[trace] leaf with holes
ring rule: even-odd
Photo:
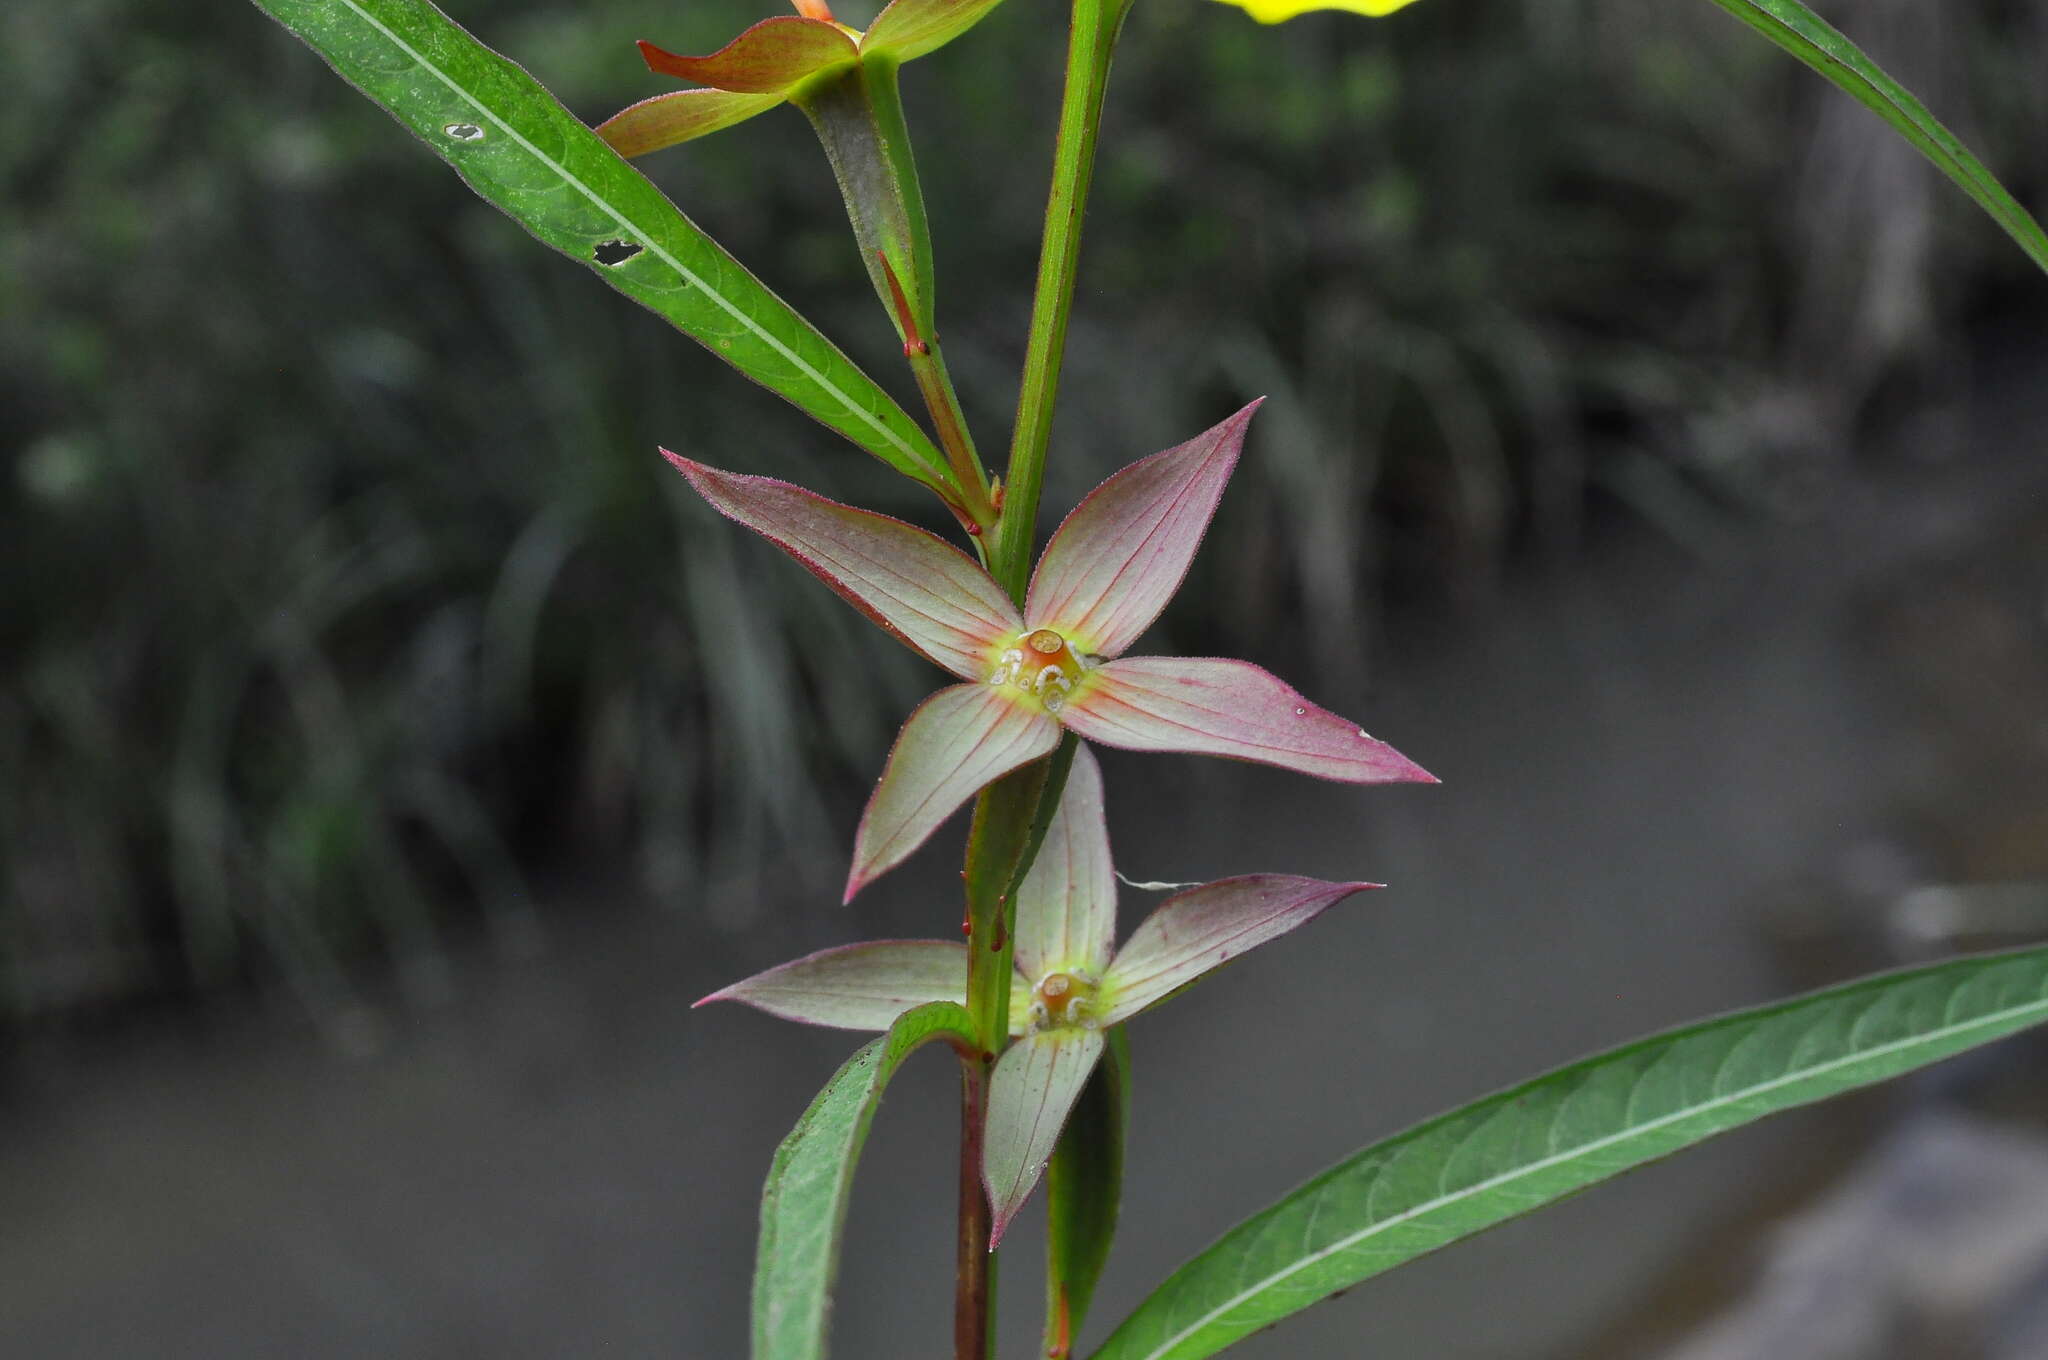
[[[951,503],[961,498],[953,473],[917,424],[842,352],[712,240],[519,66],[480,44],[425,0],[255,0],[256,4],[313,48],[346,79],[428,143],[479,193],[546,244],[594,268],[606,282],[654,311],[745,373],[901,472],[932,487]]]
[[[1447,1114],[1358,1153],[1233,1229],[1157,1288],[1096,1352],[1093,1360],[1195,1360],[1360,1281],[1621,1173],[1768,1115],[1889,1078],[2048,1020],[2048,946],[1887,974],[1655,1036],[1575,1064]]]
[[[753,1291],[753,1360],[818,1360],[825,1355],[831,1296],[854,1169],[883,1091],[906,1056],[935,1038],[972,1047],[974,1022],[964,1009],[950,1002],[936,1002],[902,1013],[883,1036],[863,1047],[835,1074],[778,1149],[763,1193],[759,1245]]]

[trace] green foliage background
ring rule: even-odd
[[[928,677],[832,599],[712,524],[652,453],[657,444],[929,521],[918,496],[505,222],[252,7],[78,0],[0,13],[0,252],[0,555],[0,1014],[17,1020],[252,981],[284,981],[318,1011],[379,965],[431,992],[451,930],[530,939],[541,900],[624,888],[736,923],[761,896],[826,904],[868,767]],[[2030,283],[2025,258],[1874,120],[1712,9],[1603,0],[1423,5],[1386,24],[1326,15],[1271,30],[1197,0],[1146,0],[1118,62],[1047,502],[1055,512],[1118,464],[1184,437],[1255,392],[1276,396],[1180,617],[1180,645],[1297,653],[1326,687],[1364,682],[1383,601],[1460,605],[1532,553],[1568,553],[1609,520],[1640,521],[1697,549],[1745,515],[1795,515],[1856,476],[1850,447],[1933,451],[2006,290]],[[1065,24],[1048,0],[1019,0],[905,78],[940,253],[939,312],[984,447],[1000,447],[1019,360]],[[810,131],[786,109],[646,165],[688,212],[909,400]],[[1925,97],[2029,204],[2046,189],[2048,14],[2026,3],[1862,0],[1826,12]],[[758,13],[745,5],[470,0],[449,11],[593,119],[666,86],[642,70],[631,40],[709,51]]]

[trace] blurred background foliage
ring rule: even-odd
[[[450,942],[481,933],[524,949],[547,927],[540,901],[644,895],[737,929],[769,896],[826,905],[874,756],[929,680],[919,663],[687,499],[656,444],[932,522],[920,497],[526,237],[251,7],[80,0],[1,12],[0,407],[0,1015],[16,1022],[253,984],[291,987],[318,1016],[342,1006],[356,977],[392,970],[417,996],[443,989]],[[2026,260],[1871,117],[1709,7],[1595,0],[1425,4],[1384,25],[1325,15],[1268,31],[1217,5],[1147,0],[1119,56],[1047,503],[1054,512],[1120,463],[1183,438],[1250,394],[1273,394],[1226,517],[1168,625],[1182,650],[1241,645],[1329,690],[1367,681],[1384,611],[1482,609],[1499,574],[1631,524],[1708,555],[1748,519],[1803,516],[1859,474],[1854,457],[1942,457],[1970,376],[1956,328],[1991,329]],[[940,254],[940,310],[982,447],[1000,449],[1020,357],[1065,26],[1050,0],[1017,0],[905,78]],[[688,212],[909,400],[810,130],[787,109],[646,163]],[[2035,204],[2048,188],[2048,82],[2048,10],[2021,0],[1849,0],[1825,7]],[[447,8],[592,120],[666,86],[640,68],[632,39],[706,52],[758,14],[745,4],[472,0]]]

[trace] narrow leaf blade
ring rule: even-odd
[[[983,1177],[993,1211],[991,1250],[995,1249],[1046,1169],[1061,1132],[1106,1044],[1101,1030],[1060,1027],[1025,1036],[1004,1052],[991,1075],[985,1136]]]
[[[1889,1078],[2048,1020],[2048,946],[1892,973],[1672,1031],[1582,1061],[1445,1115],[1363,1150],[1227,1233],[1153,1292],[1095,1354],[1095,1360],[1195,1360],[1361,1280],[1631,1169],[1768,1115]]]
[[[1060,739],[1059,726],[1041,711],[1011,698],[1005,691],[985,684],[947,686],[921,704],[905,723],[860,822],[844,900],[850,901],[864,886],[911,854],[958,808],[988,783],[1054,750]]]
[[[751,976],[698,1000],[693,1007],[720,1001],[737,1001],[783,1019],[824,1027],[877,1031],[886,1030],[904,1013],[920,1005],[941,1000],[964,1006],[967,988],[968,961],[966,947],[958,941],[922,940],[892,940],[865,942],[822,950]]]
[[[1116,1025],[1148,1009],[1251,950],[1304,926],[1330,907],[1356,893],[1382,885],[1362,882],[1333,882],[1297,876],[1267,874],[1221,880],[1170,897],[1143,922],[1119,952],[1104,981],[1105,1003],[1102,1023]]]
[[[1081,1328],[1112,1245],[1118,1221],[1130,1103],[1130,1056],[1124,1029],[1109,1030],[1106,1055],[1093,1072],[1062,1133],[1046,1175],[1048,1202],[1047,1320],[1043,1353],[1051,1360],[1065,1360]]]
[[[880,514],[841,504],[783,480],[726,472],[663,450],[665,457],[719,513],[772,541],[885,631],[960,678],[981,682],[989,676],[995,644],[1020,629],[1021,620],[1008,597],[979,565],[930,532]]]
[[[1150,626],[1180,586],[1238,460],[1251,417],[1263,402],[1262,397],[1195,438],[1124,467],[1083,498],[1050,538],[1030,583],[1024,614],[1031,626],[1056,629],[1085,651],[1112,657],[1120,655]]]
[[[1065,788],[1034,861],[1017,892],[1015,954],[1017,967],[1034,983],[1053,969],[1078,970],[1098,981],[1113,958],[1117,896],[1106,823],[1102,777],[1094,755],[1081,745],[1076,751]]]
[[[471,187],[546,244],[594,269],[607,283],[654,311],[751,377],[908,476],[958,497],[952,474],[927,437],[890,397],[819,332],[722,249],[520,67],[481,44],[425,0],[254,0],[257,5],[319,53],[342,77],[392,114],[452,165]]]
[[[804,81],[836,66],[854,64],[859,50],[845,32],[830,22],[787,14],[759,21],[718,51],[703,57],[682,56],[643,41],[638,46],[650,70],[736,93],[786,94]]]
[[[1434,776],[1348,720],[1312,703],[1269,672],[1243,661],[1216,658],[1128,657],[1108,662],[1085,674],[1082,684],[1062,709],[1062,721],[1086,740],[1124,749],[1198,753],[1267,764],[1331,780],[1354,783],[1437,782]]]
[[[2039,224],[1967,148],[1913,96],[1841,33],[1798,0],[1712,0],[1717,5],[1813,69],[1879,115],[1985,210],[2044,271],[2048,271],[2048,238]]]
[[[735,124],[786,102],[779,94],[738,94],[715,89],[693,89],[658,95],[631,105],[594,128],[597,134],[620,155],[629,159],[687,142]]]
[[[778,1149],[763,1193],[759,1247],[753,1289],[753,1360],[820,1360],[825,1356],[830,1304],[853,1175],[861,1148],[886,1085],[907,1055],[930,1040],[941,1039],[972,1046],[972,1019],[961,1007],[942,1001],[903,1014],[885,1035],[864,1046],[835,1074]]]

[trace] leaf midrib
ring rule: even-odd
[[[1523,1166],[1377,1222],[1292,1263],[1285,1269],[1268,1275],[1209,1310],[1161,1344],[1144,1353],[1140,1360],[1158,1360],[1235,1308],[1307,1268],[1386,1231],[1440,1209],[1509,1185],[1516,1181],[1568,1163],[1699,1115],[1855,1064],[1930,1045],[1978,1029],[1993,1028],[2034,1012],[2048,1012],[2048,1000],[2038,1000],[1951,1026],[1863,1050],[1719,1096]]]
[[[553,159],[410,43],[355,0],[341,0],[345,6],[435,78],[513,142],[561,178],[653,255],[718,305],[731,318],[825,390],[892,447],[920,465],[924,460],[895,433],[820,371],[807,362],[652,238],[656,233],[637,224],[573,172]]]

